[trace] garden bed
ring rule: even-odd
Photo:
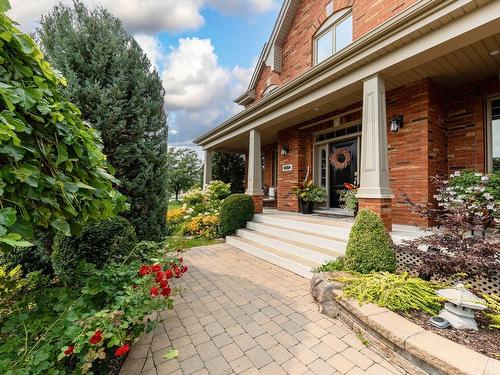
[[[413,312],[411,315],[406,317],[410,321],[429,331],[431,331],[452,341],[494,359],[500,359],[500,330],[496,329],[491,329],[485,328],[489,322],[482,313],[476,313],[476,317],[479,327],[479,331],[470,330],[442,329],[430,325],[428,321],[429,316],[419,312]]]
[[[412,321],[385,308],[369,303],[360,305],[356,300],[342,298],[343,283],[331,280],[344,275],[343,273],[335,273],[323,272],[315,275],[311,280],[311,291],[314,299],[318,302],[320,312],[331,317],[341,319],[356,332],[358,336],[384,354],[393,364],[402,368],[410,374],[448,374],[487,375],[500,374],[500,361],[474,350],[452,336],[448,337],[438,334],[431,329]],[[474,341],[471,336],[462,336],[462,340]],[[485,336],[474,336],[479,340]],[[495,341],[491,341],[490,345],[495,345]],[[497,336],[487,338],[494,340]]]

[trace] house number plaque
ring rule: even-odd
[[[292,171],[293,167],[292,168],[292,164],[285,164],[283,165],[282,166],[282,171],[284,172],[288,172]]]

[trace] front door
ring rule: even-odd
[[[330,181],[329,188],[329,200],[331,208],[339,208],[340,206],[338,191],[345,189],[344,183],[356,184],[357,170],[357,139],[352,139],[335,143],[331,143],[329,146]]]

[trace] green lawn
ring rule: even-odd
[[[179,201],[172,200],[174,201],[170,201],[168,206],[168,210],[176,209],[182,207],[182,203]]]
[[[189,249],[195,247],[211,245],[221,243],[221,240],[216,239],[212,240],[201,238],[187,238],[180,236],[169,236],[166,240],[167,248],[170,250],[184,250]]]

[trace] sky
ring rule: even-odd
[[[159,72],[165,89],[169,128],[169,143],[174,146],[193,146],[192,140],[243,109],[232,101],[246,90],[262,47],[269,37],[281,5],[282,0],[82,0],[90,6],[101,5],[122,20],[125,28],[134,36]],[[60,2],[69,3],[73,0],[10,0],[12,9],[7,14],[18,22],[22,31],[31,32],[36,28],[41,15],[48,13],[53,6]]]

